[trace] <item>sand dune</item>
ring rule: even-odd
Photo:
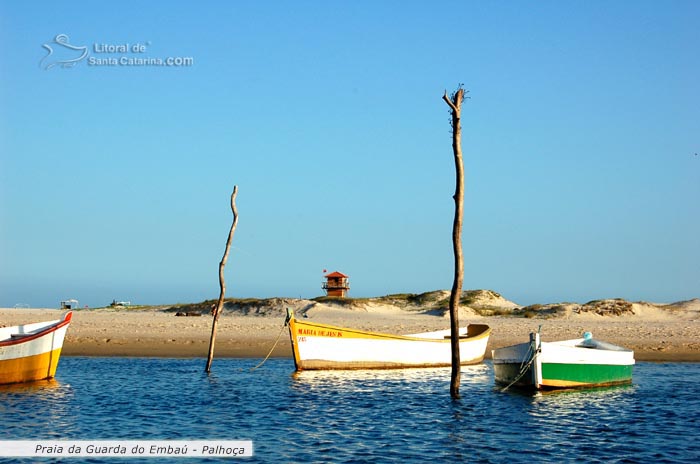
[[[544,341],[579,337],[584,331],[591,331],[596,338],[634,349],[638,360],[670,361],[700,361],[700,300],[696,299],[672,304],[631,303],[620,300],[602,300],[585,305],[572,304],[540,305],[538,310],[523,308],[498,296],[488,299],[478,298],[462,308],[460,319],[462,326],[471,322],[488,323],[494,330],[487,350],[524,341],[532,331],[540,330]],[[447,328],[449,322],[440,306],[445,293],[431,292],[424,301],[405,297],[353,300],[342,302],[289,299],[247,300],[243,304],[229,303],[219,322],[216,349],[216,357],[264,357],[280,337],[272,356],[292,356],[289,336],[283,326],[286,307],[293,308],[298,316],[329,324],[390,333],[413,333]],[[212,320],[208,313],[210,305],[203,303],[196,305],[135,309],[97,309],[76,311],[64,345],[64,355],[118,356],[206,357]],[[0,324],[5,326],[58,318],[61,310],[43,309],[7,309],[0,309]],[[193,315],[177,317],[176,313]],[[483,315],[495,312],[499,315]]]

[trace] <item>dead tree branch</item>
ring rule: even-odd
[[[235,185],[230,200],[233,216],[233,220],[226,243],[224,254],[219,264],[219,274],[220,294],[216,306],[212,312],[213,318],[207,363],[205,370],[209,374],[213,358],[216,335],[216,331],[218,320],[223,308],[226,289],[224,275],[224,269],[229,255],[231,243],[238,223],[238,214],[236,205],[237,187]]]
[[[451,362],[452,366],[450,389],[451,397],[455,399],[459,398],[459,393],[461,369],[461,362],[459,344],[459,306],[463,280],[463,259],[461,238],[462,232],[463,214],[464,170],[461,146],[461,106],[464,99],[464,90],[461,86],[449,98],[446,91],[442,98],[450,108],[452,128],[452,145],[455,163],[456,179],[456,185],[454,197],[455,207],[452,235],[454,262],[454,278],[449,301],[451,346],[452,354]]]

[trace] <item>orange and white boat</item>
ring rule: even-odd
[[[59,360],[65,336],[72,317],[72,311],[68,311],[58,320],[0,328],[0,384],[8,384],[48,379],[54,377]]]
[[[450,330],[404,335],[397,335],[364,331],[296,320],[292,311],[288,310],[288,322],[296,370],[362,369],[421,368],[451,366]],[[475,364],[483,361],[491,329],[485,324],[471,324],[460,329],[460,352],[461,364]]]

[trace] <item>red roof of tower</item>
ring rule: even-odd
[[[350,276],[348,276],[337,271],[336,271],[329,274],[325,275],[326,278],[347,278]]]

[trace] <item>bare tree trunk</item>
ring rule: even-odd
[[[461,369],[461,363],[459,345],[459,306],[463,281],[463,259],[461,238],[463,218],[464,170],[461,146],[461,126],[460,122],[461,112],[461,107],[464,97],[464,90],[460,87],[449,98],[446,91],[442,98],[451,108],[452,143],[456,173],[456,187],[454,196],[455,210],[452,235],[454,259],[454,279],[449,302],[451,346],[452,354],[451,364],[452,364],[450,391],[451,397],[455,399],[459,398],[459,393]]]
[[[230,201],[233,215],[233,220],[227,240],[224,254],[219,264],[219,273],[220,295],[216,306],[212,311],[213,319],[207,363],[205,370],[208,374],[211,370],[211,366],[213,358],[216,335],[216,329],[219,317],[223,308],[226,286],[225,288],[224,270],[228,257],[232,240],[238,223],[238,214],[235,202],[237,194],[237,186],[234,186]]]

